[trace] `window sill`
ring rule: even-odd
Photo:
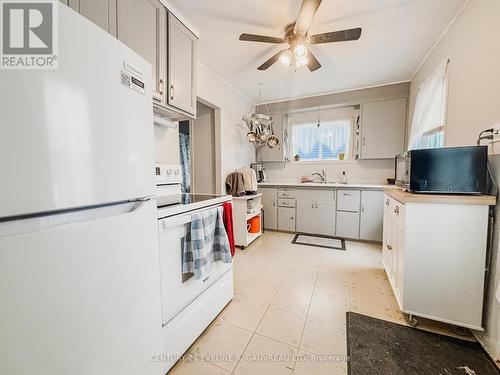
[[[347,160],[318,160],[312,161],[308,160],[300,161],[294,161],[293,158],[290,162],[291,165],[300,165],[321,164],[352,164],[356,161],[351,159]]]

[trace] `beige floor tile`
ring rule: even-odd
[[[255,333],[259,334],[295,347],[298,347],[303,329],[304,325],[305,317],[298,314],[275,308],[270,307],[266,313]]]
[[[299,273],[289,273],[285,278],[281,286],[282,289],[287,289],[309,294],[312,294],[315,285],[316,279],[314,276],[304,276]]]
[[[347,375],[347,367],[346,356],[328,356],[312,354],[304,351],[299,351],[295,365],[294,375]]]
[[[307,315],[312,295],[291,290],[284,289],[280,289],[276,294],[270,306],[277,308],[302,315]]]
[[[192,361],[187,359],[178,362],[168,373],[168,375],[201,375],[199,374],[208,375],[226,375],[230,374],[230,373],[210,363],[202,361]]]
[[[192,361],[184,360],[175,366],[171,373],[178,374],[229,374],[225,370],[233,371],[237,374],[325,374],[346,375],[346,363],[336,356],[346,356],[345,312],[352,311],[401,324],[405,324],[381,262],[381,247],[377,245],[347,241],[347,251],[338,251],[290,244],[294,235],[268,232],[243,251],[238,250],[234,262],[234,282],[237,295],[234,299],[188,351],[200,354]],[[454,335],[448,325],[422,320],[418,328],[448,335]],[[210,356],[232,354],[236,356],[245,350],[239,362],[223,361],[205,362]],[[292,357],[296,350],[307,357],[303,359],[299,356]]]
[[[346,355],[346,329],[345,324],[339,324],[339,322],[325,321],[312,318],[308,318],[306,322],[300,346],[300,349],[317,354],[332,355]]]
[[[345,283],[339,282],[332,282],[320,280],[317,280],[314,290],[313,295],[321,297],[335,299],[344,299],[349,300],[349,287],[344,284]]]
[[[239,286],[238,290],[236,292],[238,296],[246,300],[262,304],[269,304],[272,300],[277,291],[277,287],[272,285],[258,282],[249,281]]]
[[[340,321],[345,324],[346,311],[349,311],[349,301],[344,298],[334,298],[332,299],[319,296],[313,296],[311,302],[309,310],[308,317],[314,318],[322,320],[332,321]]]
[[[343,268],[323,267],[319,269],[318,277],[318,281],[322,281],[327,282],[342,284],[345,286],[349,286],[350,280],[350,272]]]
[[[276,265],[272,263],[268,264],[265,264],[254,271],[253,280],[263,283],[268,284],[275,286],[280,286],[285,277],[285,266]]]
[[[292,375],[295,362],[296,353],[296,349],[287,345],[256,334],[253,337],[243,355],[233,374],[244,375]]]
[[[250,340],[253,333],[244,329],[218,321],[211,325],[188,351],[198,360],[208,361],[230,372],[233,371]]]
[[[242,298],[234,298],[221,313],[218,318],[222,321],[253,332],[259,324],[267,309],[267,305],[257,303],[241,299]]]

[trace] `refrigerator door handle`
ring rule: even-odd
[[[0,222],[0,239],[6,237],[44,230],[53,227],[88,222],[100,219],[139,211],[144,207],[155,203],[150,200],[142,201],[125,202],[93,208],[80,208],[66,211],[35,215],[6,221]]]

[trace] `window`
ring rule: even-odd
[[[350,158],[352,128],[354,119],[356,115],[353,108],[341,108],[327,110],[302,112],[293,114],[289,116],[292,143],[291,146],[291,152],[292,158],[298,157],[300,161],[323,161],[346,160]]]
[[[420,86],[417,95],[413,117],[409,141],[409,149],[435,148],[444,146],[444,139],[447,109],[448,83],[448,65],[449,61],[445,60]]]
[[[417,149],[439,148],[444,146],[444,127],[440,127],[428,132],[424,133],[419,140],[416,146]]]

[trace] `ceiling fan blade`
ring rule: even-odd
[[[266,36],[250,34],[248,34],[244,33],[240,35],[239,40],[244,41],[261,42],[266,43],[281,44],[286,42],[285,39],[281,38]]]
[[[356,28],[352,29],[325,33],[313,35],[309,39],[310,44],[319,44],[324,43],[339,42],[357,40],[360,38],[362,32],[362,28]]]
[[[309,51],[307,55],[308,63],[306,64],[309,70],[312,72],[320,68],[321,66],[321,65],[314,55]]]
[[[295,25],[294,30],[295,35],[305,35],[307,32],[320,5],[322,0],[303,0]]]
[[[278,61],[282,54],[283,54],[289,50],[287,49],[286,49],[279,52],[273,56],[265,62],[260,66],[259,65],[258,70],[265,70],[267,69]]]

